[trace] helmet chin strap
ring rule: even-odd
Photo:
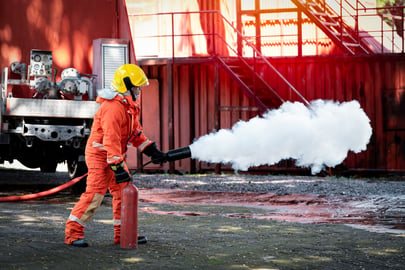
[[[125,77],[124,79],[123,77],[123,80],[128,92],[130,92],[131,95],[134,101],[136,101],[138,97],[138,95],[135,95],[133,91],[131,90],[135,87],[130,80],[130,78],[129,77]]]
[[[134,101],[136,101],[138,97],[138,95],[135,95],[133,91],[131,90],[128,91],[130,92],[132,97]]]

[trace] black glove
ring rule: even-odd
[[[156,143],[152,143],[144,149],[143,153],[148,156],[151,157],[152,161],[154,164],[158,164],[163,163],[167,161],[167,154],[157,149]]]
[[[115,175],[116,182],[117,184],[131,181],[131,178],[129,174],[125,169],[124,167],[124,163],[122,160],[122,162],[118,164],[114,164],[110,165],[110,167],[114,173]]]

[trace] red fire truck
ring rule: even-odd
[[[29,63],[14,62],[8,67],[3,68],[1,73],[0,118],[0,163],[18,161],[28,168],[39,168],[43,172],[55,172],[58,163],[67,163],[69,177],[73,178],[84,174],[87,170],[84,160],[84,151],[86,142],[89,135],[93,117],[99,106],[95,101],[96,97],[96,89],[109,85],[116,67],[128,62],[128,42],[106,41],[101,39],[93,41],[95,55],[93,71],[97,75],[81,73],[73,67],[62,70],[57,82],[57,72],[53,64],[53,56],[52,51],[40,50],[31,50]]]

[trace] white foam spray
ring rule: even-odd
[[[356,100],[342,103],[322,100],[316,100],[311,102],[308,107],[299,102],[286,102],[278,109],[268,111],[261,117],[256,117],[247,121],[239,121],[230,129],[222,129],[201,137],[194,141],[190,146],[192,158],[212,163],[218,163],[231,164],[233,169],[237,171],[246,171],[251,167],[263,165],[273,165],[284,159],[295,159],[298,167],[310,167],[313,174],[320,172],[325,166],[333,167],[343,162],[350,150],[356,153],[365,150],[372,134],[372,130],[369,119]]]

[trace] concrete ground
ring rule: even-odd
[[[91,246],[87,248],[76,248],[64,244],[64,224],[79,195],[72,195],[69,189],[54,195],[30,201],[0,203],[0,269],[404,269],[405,261],[405,182],[400,179],[360,179],[278,176],[198,175],[181,176],[167,175],[137,175],[134,180],[140,190],[139,221],[140,233],[149,237],[150,242],[135,249],[122,249],[113,243],[111,197],[106,196],[102,205],[86,229],[86,236]],[[0,171],[0,196],[17,195],[41,191],[67,181],[66,171],[48,175],[37,171],[14,170],[3,167]]]

